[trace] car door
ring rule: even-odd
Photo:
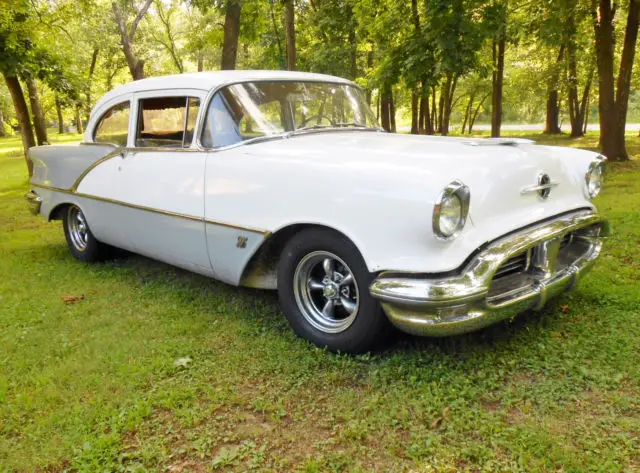
[[[127,145],[103,171],[101,180],[110,184],[103,186],[101,197],[108,199],[119,205],[120,225],[128,241],[132,243],[135,252],[197,272],[210,275],[211,271],[204,232],[204,178],[206,153],[198,150],[192,143],[200,105],[207,93],[197,90],[168,90],[135,93],[132,102],[132,114]]]

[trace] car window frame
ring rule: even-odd
[[[202,136],[204,132],[204,124],[206,120],[206,115],[215,95],[223,89],[234,85],[250,83],[279,82],[311,82],[353,87],[363,92],[362,88],[356,84],[348,80],[328,79],[321,79],[315,78],[280,78],[276,79],[268,78],[264,78],[258,79],[250,78],[226,82],[218,85],[210,90],[204,102],[202,102],[198,125],[197,135],[193,141],[196,142],[198,148],[205,151],[212,152],[222,151],[249,144],[256,140],[264,139],[263,137],[259,137],[241,141],[233,144],[219,147],[207,147],[202,144]],[[271,136],[274,139],[283,138],[287,135],[281,134]]]
[[[157,89],[135,92],[132,98],[133,108],[130,123],[130,134],[127,149],[134,152],[155,151],[172,151],[176,152],[201,149],[196,143],[196,137],[201,125],[203,110],[203,105],[208,95],[208,90],[188,88],[177,88],[175,89]],[[194,136],[189,147],[169,148],[171,147],[137,147],[135,142],[137,134],[138,118],[140,107],[140,100],[151,98],[162,98],[164,97],[185,97],[196,98],[200,100],[196,121],[194,128]]]
[[[128,146],[130,137],[131,127],[131,121],[133,106],[132,101],[132,97],[130,95],[125,99],[117,98],[105,105],[103,114],[102,112],[94,122],[91,132],[91,142],[101,145],[111,145],[121,149]],[[129,103],[129,118],[127,126],[127,139],[124,145],[116,143],[96,140],[96,136],[99,128],[105,115],[115,108],[125,103]]]

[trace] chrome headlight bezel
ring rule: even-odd
[[[594,199],[600,192],[603,186],[603,179],[606,169],[606,165],[607,159],[603,156],[599,156],[595,160],[591,162],[585,175],[585,190],[586,196],[590,199]],[[596,172],[600,173],[599,174],[599,183],[597,188],[592,188],[592,179],[596,176]]]
[[[436,200],[433,211],[432,222],[432,227],[434,235],[438,240],[447,241],[455,239],[463,229],[466,223],[469,211],[470,201],[470,188],[458,180],[454,180],[443,189]],[[457,198],[460,202],[460,216],[453,232],[449,233],[444,232],[441,227],[441,213],[443,204],[450,198]]]

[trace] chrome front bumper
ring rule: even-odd
[[[36,193],[32,190],[31,190],[24,195],[28,203],[31,213],[35,215],[39,214],[42,203],[42,198]]]
[[[371,295],[380,301],[388,317],[397,328],[412,334],[430,336],[445,336],[469,332],[514,316],[528,309],[541,309],[549,299],[571,289],[582,276],[591,269],[601,251],[603,238],[608,232],[608,225],[602,217],[590,211],[581,211],[563,215],[507,235],[480,249],[460,271],[446,275],[430,274],[381,273],[370,286]],[[497,278],[496,273],[515,255],[526,256],[526,265],[521,271]]]

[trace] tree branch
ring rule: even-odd
[[[132,24],[131,29],[129,35],[132,40],[137,29],[138,25],[146,13],[150,6],[153,0],[146,0],[145,4],[141,8],[136,15]]]
[[[115,19],[120,31],[123,42],[128,42],[129,40],[123,16],[118,3],[114,1],[112,4],[112,7],[114,14]]]

